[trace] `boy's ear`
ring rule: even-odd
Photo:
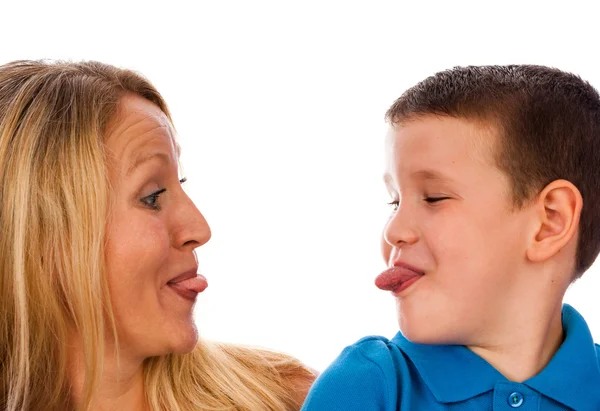
[[[536,231],[527,252],[528,259],[535,262],[547,260],[564,248],[577,233],[583,201],[581,194],[577,187],[567,180],[555,180],[546,186],[537,197],[534,205],[538,219],[536,226]]]

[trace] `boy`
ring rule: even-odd
[[[600,410],[600,347],[594,344],[584,319],[562,300],[567,287],[592,265],[600,248],[600,97],[593,87],[572,74],[541,66],[488,66],[457,68],[431,76],[403,94],[388,111],[386,116],[391,125],[386,141],[387,165],[384,179],[392,197],[393,210],[383,234],[383,256],[389,268],[377,277],[375,285],[396,297],[401,332],[390,341],[382,337],[366,337],[346,349],[315,383],[302,410],[308,411],[435,410]]]

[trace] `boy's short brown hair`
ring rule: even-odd
[[[494,126],[501,136],[496,154],[497,166],[510,176],[515,204],[518,208],[531,199],[549,183],[558,179],[568,180],[580,189],[584,202],[581,215],[574,278],[580,277],[592,264],[600,251],[600,96],[592,86],[578,76],[549,67],[530,65],[511,65],[507,66],[477,66],[459,67],[441,72],[429,77],[408,90],[386,112],[386,119],[394,125],[424,115],[442,115],[478,121]]]

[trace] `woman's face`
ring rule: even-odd
[[[111,210],[107,224],[106,263],[108,281],[121,349],[127,354],[142,358],[174,352],[179,353],[190,351],[197,341],[197,332],[193,321],[192,310],[197,293],[202,292],[206,286],[205,278],[195,276],[198,268],[194,250],[208,241],[211,235],[208,223],[181,187],[178,164],[178,148],[174,138],[174,131],[167,117],[156,105],[138,96],[126,94],[120,102],[118,113],[108,126],[105,143],[109,162],[109,176],[112,187]]]

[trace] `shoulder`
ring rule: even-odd
[[[284,378],[284,385],[289,387],[289,392],[294,403],[298,409],[302,406],[317,376],[316,371],[310,369],[310,372],[305,372],[289,375]]]
[[[311,386],[316,378],[316,372],[294,357],[284,353],[259,347],[252,347],[218,343],[212,343],[226,356],[220,358],[229,361],[230,374],[237,370],[237,374],[243,379],[243,383],[276,398],[286,404],[287,409],[299,410]]]
[[[342,374],[347,373],[355,375],[358,370],[372,375],[377,375],[383,378],[389,377],[390,372],[394,373],[395,363],[395,357],[394,353],[397,349],[393,343],[385,337],[375,336],[369,336],[360,339],[355,343],[345,348],[340,355],[330,366],[327,371],[335,371]]]
[[[370,336],[361,339],[344,349],[335,361],[318,378],[310,392],[303,410],[382,410],[395,409],[395,399],[397,395],[398,384],[396,370],[396,363],[399,356],[395,353],[397,349],[394,344],[384,337]]]
[[[395,357],[394,353],[399,352],[399,347],[387,338],[379,336],[369,336],[358,340],[353,346],[347,347],[350,349],[354,349],[357,351],[367,359],[380,367],[384,368],[392,364]]]

